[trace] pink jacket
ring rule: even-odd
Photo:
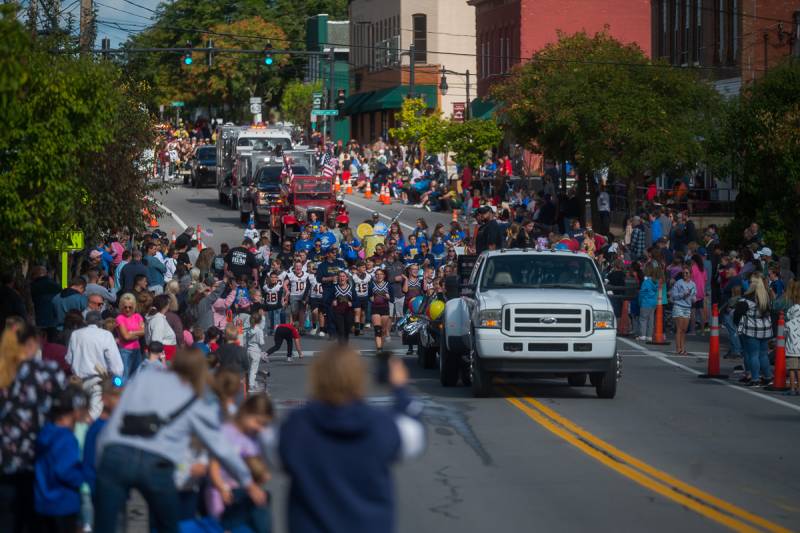
[[[701,271],[697,265],[697,264],[693,262],[691,267],[691,271],[692,279],[696,287],[696,301],[704,299],[704,293],[707,279],[707,275],[705,271]]]
[[[223,330],[227,324],[226,317],[226,312],[230,307],[235,299],[236,291],[232,289],[226,298],[219,298],[212,304],[213,320],[213,325]]]

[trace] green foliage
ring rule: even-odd
[[[722,133],[717,140],[717,162],[719,170],[733,172],[739,186],[736,209],[737,223],[742,226],[754,221],[758,222],[770,247],[780,253],[789,253],[796,257],[800,254],[800,223],[795,215],[800,198],[800,94],[797,90],[800,85],[800,62],[791,59],[769,71],[763,78],[749,88],[729,109]]]
[[[400,122],[401,126],[398,128],[391,128],[389,131],[390,136],[407,145],[416,146],[422,142],[436,134],[436,130],[442,127],[441,113],[429,113],[426,102],[423,98],[411,98],[405,100],[402,105],[400,113]]]
[[[310,114],[313,107],[313,92],[322,92],[322,82],[318,81],[312,84],[306,83],[299,81],[293,81],[288,84],[284,90],[281,102],[282,117],[301,127],[305,132],[310,125]]]
[[[487,152],[498,146],[502,140],[503,134],[496,122],[490,120],[472,119],[461,123],[451,122],[447,128],[449,141],[449,147],[454,151],[453,160],[460,166],[476,169],[486,160]]]
[[[0,22],[0,49],[6,54],[0,70],[0,114],[5,120],[4,128],[0,129],[0,227],[7,228],[0,237],[4,262],[42,256],[59,248],[58,232],[73,229],[84,229],[89,239],[97,238],[101,232],[114,227],[142,225],[140,213],[148,189],[142,172],[135,167],[134,160],[150,142],[150,117],[141,110],[138,97],[139,88],[131,88],[113,64],[67,55],[54,55],[34,44],[9,7],[2,7]]]
[[[516,71],[508,81],[495,87],[494,97],[505,103],[501,114],[519,139],[529,140],[530,145],[552,159],[573,161],[581,175],[588,176],[599,169],[608,168],[611,175],[624,179],[632,192],[634,186],[643,182],[647,174],[656,175],[666,171],[692,168],[705,156],[706,140],[710,134],[720,105],[718,95],[690,69],[676,69],[660,63],[652,64],[636,44],[624,45],[603,32],[591,36],[582,33],[566,36],[540,50],[531,61]]]

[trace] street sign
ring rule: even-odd
[[[250,106],[250,110],[251,114],[258,114],[262,111],[260,103],[251,103]]]
[[[262,98],[260,97],[250,97],[249,102],[251,104],[259,104],[259,106],[262,102]]]
[[[338,116],[340,112],[336,109],[315,109],[313,110],[312,111],[312,115],[329,116]]]
[[[184,102],[182,101],[175,101],[171,102],[171,107],[184,107]]]
[[[78,251],[84,249],[84,233],[81,231],[70,231],[65,234],[66,239],[66,244],[63,250],[70,251]]]
[[[316,92],[312,94],[313,109],[317,110],[321,108],[322,106],[323,94],[318,92]]]
[[[452,120],[455,122],[463,122],[465,117],[466,103],[464,102],[453,102],[453,107]]]

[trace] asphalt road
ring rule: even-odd
[[[668,356],[669,346],[645,346],[623,338],[618,344],[623,360],[623,377],[616,400],[597,400],[592,387],[569,388],[563,380],[495,382],[495,398],[473,399],[466,388],[442,389],[435,371],[421,370],[411,358],[413,392],[423,398],[429,442],[424,457],[397,467],[398,532],[581,531],[800,531],[800,462],[792,454],[800,450],[800,401],[774,393],[737,386],[734,366],[741,361],[723,361],[723,371],[732,375],[730,381],[702,380],[697,377],[705,368],[708,337],[691,337],[688,357]],[[161,200],[184,223],[213,230],[203,241],[212,246],[240,241],[243,231],[236,212],[218,205],[214,189],[195,190],[177,187]],[[306,371],[310,358],[290,363],[275,359],[271,390],[280,412],[303,401]],[[286,531],[284,513],[286,481],[279,476],[271,483],[276,531]],[[358,195],[347,199],[354,220],[368,217],[377,204]],[[417,216],[425,216],[430,225],[451,217],[407,207],[399,220],[410,227]],[[304,350],[311,355],[326,344],[324,340],[304,338]],[[371,337],[355,340],[367,358],[373,354]],[[378,211],[391,219],[403,206],[382,206]],[[163,230],[181,229],[173,218],[161,220]],[[382,402],[388,392],[376,387],[374,401]],[[396,339],[389,346],[402,353]]]

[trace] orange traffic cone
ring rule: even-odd
[[[197,246],[198,251],[202,251],[204,247],[203,248],[202,239],[201,226],[198,224],[196,228],[196,232]]]
[[[172,230],[171,235],[171,243],[174,245],[176,241],[176,231],[174,230]]]
[[[452,212],[451,222],[458,222],[458,219],[459,213],[458,209],[453,209]]]
[[[386,205],[391,205],[391,194],[388,185],[384,185],[384,199],[383,204]]]
[[[345,193],[345,194],[350,195],[353,193],[352,182],[352,178],[349,178],[347,182]]]
[[[156,217],[153,213],[149,213],[149,224],[150,228],[158,228],[159,224]]]
[[[337,174],[334,186],[334,192],[339,192],[341,188],[341,184],[339,175]]]
[[[780,311],[778,321],[775,354],[775,365],[773,381],[771,385],[764,388],[771,391],[783,391],[787,389],[786,384],[786,364],[785,341],[785,324],[783,311]]]
[[[367,181],[366,183],[365,196],[366,199],[371,199],[372,197],[372,193],[370,181]]]
[[[710,339],[707,366],[707,373],[699,376],[700,378],[713,379],[727,379],[728,376],[720,374],[720,365],[719,318],[718,305],[713,303],[712,308]]]
[[[620,318],[618,322],[617,335],[620,336],[631,336],[631,327],[629,313],[629,300],[623,300],[621,310],[621,314]]]
[[[663,282],[659,281],[657,296],[658,300],[655,315],[655,324],[654,333],[652,339],[648,344],[657,345],[664,345],[669,344],[666,340],[663,329],[663,311],[662,298]]]

